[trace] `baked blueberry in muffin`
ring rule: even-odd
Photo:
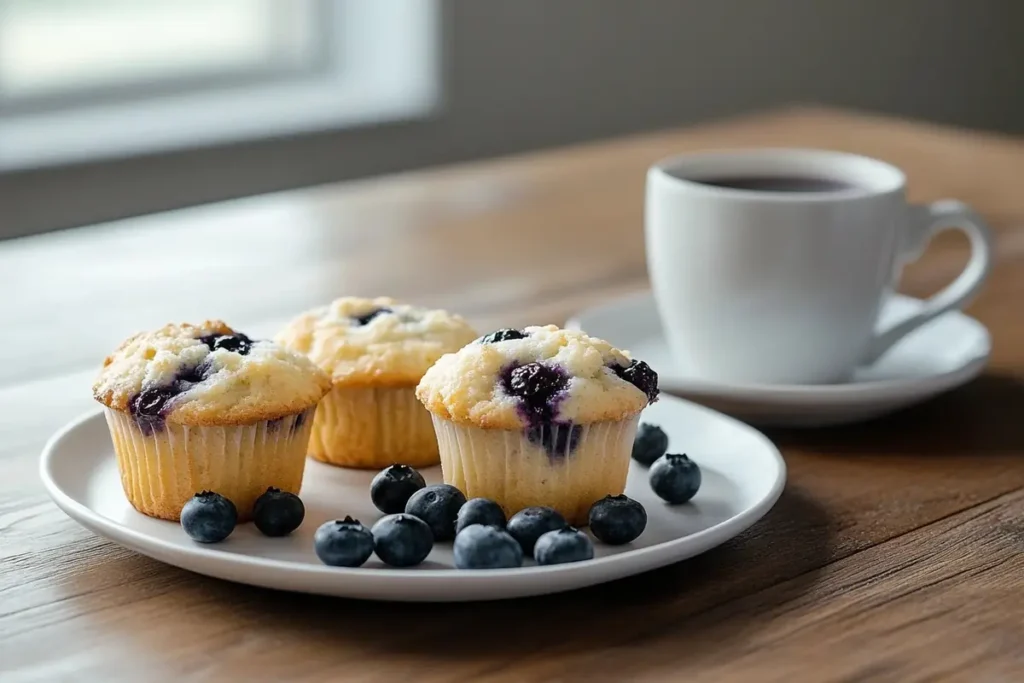
[[[498,330],[483,336],[478,341],[481,343],[496,343],[502,341],[521,339],[525,338],[526,334],[520,330],[506,328]]]

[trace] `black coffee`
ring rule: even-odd
[[[711,186],[732,189],[765,192],[798,193],[832,192],[855,189],[854,185],[836,180],[818,177],[786,176],[735,176],[705,179],[695,179],[694,182]]]

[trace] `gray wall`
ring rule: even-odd
[[[445,0],[446,98],[444,109],[433,120],[345,132],[334,132],[86,166],[0,176],[0,236],[85,224],[208,201],[678,125],[788,103],[828,103],[1017,133],[1024,131],[1024,2],[1017,0]]]

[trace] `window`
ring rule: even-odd
[[[62,164],[416,117],[431,112],[439,97],[437,0],[0,0],[0,170]]]

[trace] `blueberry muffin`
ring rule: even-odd
[[[196,492],[214,490],[234,502],[241,520],[249,519],[255,499],[271,486],[294,493],[300,492],[314,408],[331,386],[328,377],[305,357],[268,341],[253,340],[217,320],[195,325],[172,325],[130,337],[106,360],[93,388],[94,398],[104,405],[125,493],[134,508],[147,515],[177,521],[183,506]]]
[[[442,310],[430,310],[405,304],[383,297],[373,299],[346,297],[300,315],[278,334],[277,341],[290,349],[307,355],[331,377],[333,388],[320,405],[315,416],[310,449],[311,457],[330,464],[358,468],[379,468],[396,463],[419,467],[438,464],[438,447],[430,417],[415,397],[415,387],[426,371],[438,358],[472,341],[478,334],[460,317]]]
[[[444,479],[471,498],[482,497],[496,500],[509,516],[528,506],[543,505],[557,509],[571,524],[584,525],[592,502],[624,491],[631,449],[641,411],[658,397],[657,375],[648,365],[585,333],[548,326],[494,332],[439,360],[425,375],[417,388],[417,397],[431,413],[439,444]]]

